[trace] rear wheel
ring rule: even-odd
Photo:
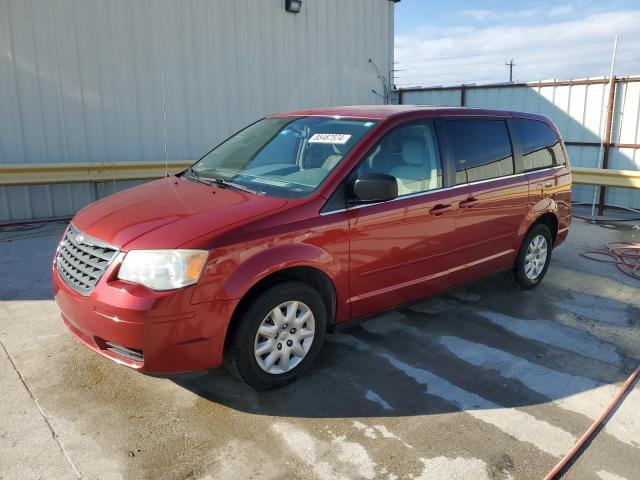
[[[243,313],[230,336],[225,353],[225,365],[236,378],[257,389],[268,389],[284,385],[308,369],[318,354],[325,335],[327,323],[327,315],[324,303],[317,291],[305,283],[294,281],[287,281],[273,286],[260,293]]]
[[[536,287],[544,277],[550,263],[552,246],[551,232],[547,226],[543,224],[533,226],[526,236],[521,246],[513,271],[513,279],[515,284],[523,289],[530,289]]]

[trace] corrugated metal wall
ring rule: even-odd
[[[606,122],[608,94],[608,84],[603,83],[584,85],[538,86],[470,87],[465,87],[465,106],[491,108],[540,113],[552,119],[559,129],[565,142],[600,142]],[[615,143],[640,144],[640,82],[618,81],[616,88],[616,96],[611,141]],[[402,103],[431,105],[460,106],[461,89],[448,87],[440,89],[410,90],[402,92]],[[609,168],[617,169],[640,170],[640,154],[637,149],[610,147]],[[568,145],[567,148],[572,165],[583,167],[599,167],[599,147]],[[628,189],[606,188],[606,202],[640,209],[640,191]],[[592,202],[594,186],[574,185],[574,202]]]
[[[264,114],[315,106],[379,103],[383,100],[370,91],[383,89],[369,58],[375,62],[382,73],[391,71],[393,59],[393,2],[386,0],[304,0],[301,14],[285,13],[284,0],[0,0],[0,163],[155,161],[164,159],[162,95],[162,73],[165,78],[168,159],[195,159],[228,135]],[[69,215],[96,198],[126,185],[66,185],[0,188],[0,221]]]
[[[618,83],[612,129],[612,142],[623,144],[640,144],[640,82],[628,83]],[[640,149],[634,148],[611,148],[609,158],[609,167],[615,169],[640,170]],[[634,208],[640,208],[640,192],[626,189],[611,189],[607,189],[606,199],[608,203],[625,205]]]

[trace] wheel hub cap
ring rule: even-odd
[[[312,345],[315,333],[315,320],[311,309],[301,301],[288,301],[279,305],[269,312],[263,320],[257,330],[254,343],[254,356],[261,369],[271,374],[281,374],[290,371],[298,365],[305,357]]]
[[[548,252],[548,248],[546,238],[542,235],[536,235],[531,241],[527,249],[525,260],[524,268],[526,276],[531,280],[535,280],[542,272],[546,263]]]

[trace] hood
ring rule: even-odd
[[[140,185],[104,198],[80,210],[73,220],[75,226],[88,235],[127,250],[137,248],[176,248],[189,241],[235,223],[242,222],[275,210],[287,203],[285,199],[264,196],[216,186],[211,186],[173,176]]]

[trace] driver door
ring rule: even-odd
[[[351,316],[355,318],[421,298],[445,289],[454,282],[452,273],[460,269],[456,262],[456,247],[454,209],[457,202],[463,199],[464,191],[456,194],[455,190],[442,190],[442,167],[435,129],[430,119],[400,125],[385,135],[365,157],[357,169],[357,174],[377,172],[395,176],[398,183],[398,199],[384,202],[352,206],[348,211],[350,230],[350,282]]]

